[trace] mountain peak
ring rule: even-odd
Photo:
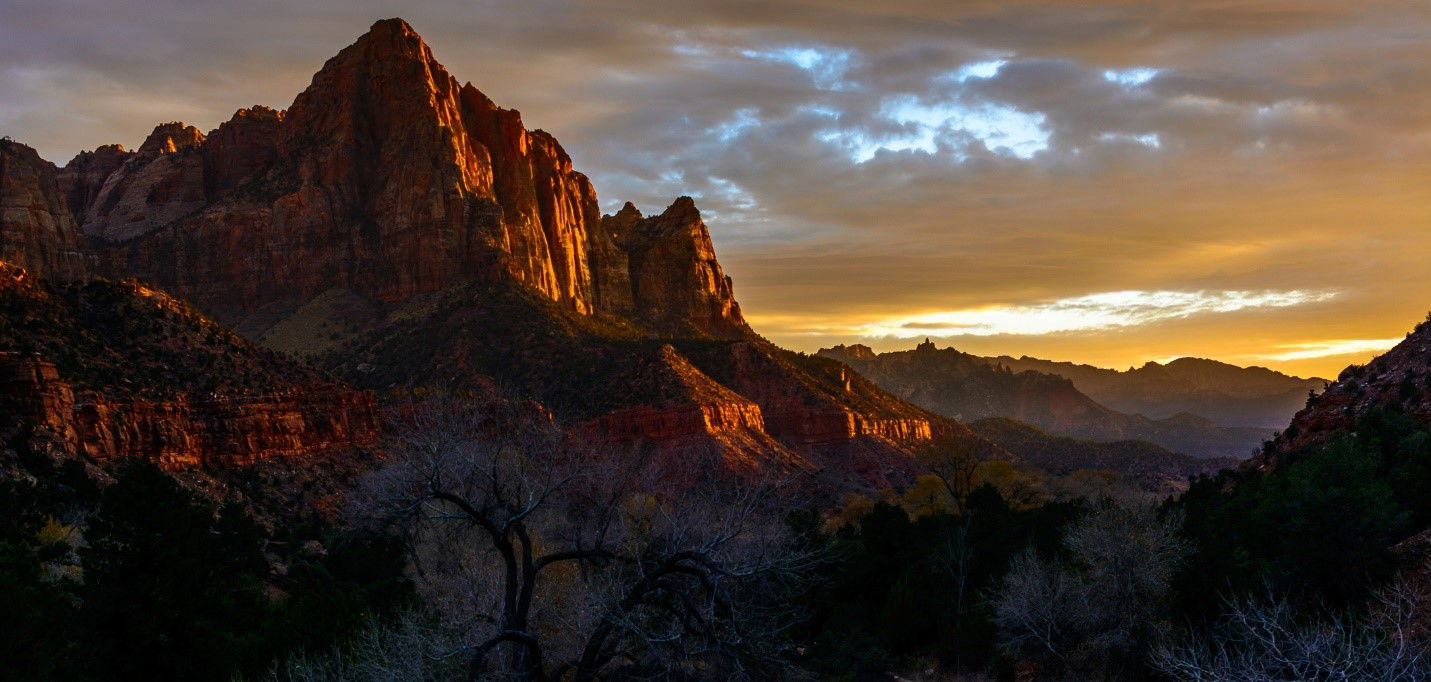
[[[139,148],[140,154],[153,153],[172,153],[201,145],[205,139],[205,135],[195,127],[176,121],[172,121],[156,126]]]
[[[383,19],[375,21],[369,28],[368,35],[397,35],[408,34],[417,35],[410,24],[403,19],[398,17]]]
[[[682,195],[675,200],[671,205],[667,207],[660,217],[661,219],[690,218],[697,220],[701,218],[699,209],[696,207],[693,197]]]

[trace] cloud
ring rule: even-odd
[[[1387,350],[1401,342],[1403,338],[1381,339],[1330,340],[1279,345],[1280,352],[1252,357],[1265,361],[1283,362],[1287,361],[1362,354],[1373,352],[1378,353]]]
[[[864,337],[912,338],[932,333],[944,336],[1046,335],[1073,332],[1089,332],[1151,324],[1170,319],[1264,308],[1281,308],[1328,301],[1336,296],[1336,292],[1292,291],[1124,291],[1098,293],[1028,305],[991,305],[977,308],[923,313],[910,317],[896,317],[844,326],[842,332]],[[812,328],[814,333],[823,333],[835,324]]]

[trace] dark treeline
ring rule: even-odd
[[[1187,493],[1167,501],[1049,493],[1013,475],[1006,465],[974,462],[952,448],[926,453],[931,474],[901,494],[849,499],[841,513],[789,512],[789,499],[690,488],[668,499],[647,494],[608,460],[556,456],[548,440],[504,437],[450,415],[413,424],[394,446],[395,457],[359,489],[378,530],[345,530],[310,521],[256,523],[238,507],[218,505],[143,462],[118,467],[112,483],[100,487],[76,463],[59,467],[32,482],[0,481],[0,679],[67,680],[146,679],[392,679],[482,679],[503,674],[522,679],[775,679],[887,680],[892,673],[915,679],[1331,679],[1417,679],[1426,673],[1425,647],[1415,626],[1387,634],[1425,610],[1398,580],[1408,572],[1394,545],[1431,525],[1431,432],[1405,414],[1377,411],[1337,442],[1284,457],[1272,472],[1232,472],[1194,481]]]
[[[234,675],[263,673],[277,658],[299,651],[332,646],[377,619],[411,606],[413,593],[396,539],[297,522],[266,530],[235,506],[221,507],[179,485],[173,478],[144,461],[118,467],[114,482],[101,490],[75,461],[32,483],[16,480],[0,481],[0,646],[0,680],[231,679]]]

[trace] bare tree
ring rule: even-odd
[[[1072,525],[1063,541],[1068,561],[1046,559],[1029,550],[1015,558],[996,595],[995,614],[1007,651],[1037,661],[1049,668],[1085,677],[1115,678],[1137,676],[1149,650],[1163,638],[1167,627],[1163,612],[1174,573],[1188,551],[1177,535],[1179,519],[1162,517],[1149,505],[1121,507],[1107,502]]]
[[[423,596],[444,618],[466,656],[469,679],[503,676],[528,680],[569,679],[580,680],[718,670],[733,676],[770,676],[781,669],[783,635],[791,614],[786,597],[818,559],[816,552],[793,547],[776,496],[783,486],[761,481],[725,482],[714,476],[673,475],[658,461],[634,461],[575,446],[539,414],[438,398],[402,410],[395,421],[392,463],[374,475],[367,486],[367,507],[402,530],[412,546]]]
[[[1203,682],[1244,682],[1362,680],[1369,682],[1407,682],[1431,679],[1431,655],[1427,642],[1417,639],[1412,622],[1424,599],[1406,583],[1397,583],[1378,594],[1373,611],[1381,617],[1375,622],[1359,621],[1335,614],[1313,619],[1304,618],[1287,601],[1269,597],[1257,599],[1247,598],[1229,600],[1224,618],[1212,632],[1186,636],[1181,642],[1158,649],[1152,659],[1155,668],[1176,679]]]
[[[453,677],[460,669],[447,654],[452,650],[451,643],[419,614],[409,613],[402,616],[391,624],[372,624],[343,646],[321,654],[295,656],[273,667],[263,679],[267,682],[391,682],[398,680],[417,682],[435,682]]]

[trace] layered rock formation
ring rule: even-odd
[[[202,317],[181,302],[144,287],[100,282],[58,285],[39,280],[22,269],[0,261],[0,358],[0,446],[85,456],[98,461],[134,457],[149,459],[170,470],[248,465],[269,458],[309,455],[374,444],[378,433],[372,396],[326,379],[314,371],[258,349]]]
[[[75,392],[69,383],[61,379],[54,365],[38,357],[0,351],[0,409],[22,416],[33,446],[38,444],[102,461],[126,458],[147,458],[167,470],[209,469],[251,465],[268,458],[303,456],[353,447],[371,446],[377,441],[376,422],[371,395],[335,387],[296,388],[283,394],[248,397],[207,396],[166,401],[113,400],[93,391]]]
[[[595,191],[556,140],[543,131],[526,129],[518,112],[500,108],[470,84],[459,85],[405,22],[386,19],[326,63],[286,111],[246,108],[208,135],[179,123],[163,123],[132,153],[113,145],[79,155],[61,171],[29,158],[35,187],[51,183],[47,201],[33,201],[55,218],[54,237],[94,242],[99,274],[147,281],[254,337],[309,356],[364,387],[397,392],[414,385],[449,387],[495,384],[508,396],[537,399],[566,427],[613,446],[696,462],[715,456],[725,468],[744,473],[767,467],[820,471],[839,485],[873,487],[907,482],[916,469],[909,454],[936,434],[956,434],[991,454],[1003,454],[958,424],[892,398],[837,363],[787,353],[758,338],[747,327],[699,211],[690,197],[681,198],[650,218],[629,204],[612,216],[600,216]],[[103,381],[57,343],[51,359],[65,379]],[[145,410],[173,415],[159,380],[121,397],[156,405]],[[144,367],[147,376],[170,377],[158,360]],[[232,368],[216,367],[209,379],[233,376]],[[244,395],[262,395],[273,386],[261,383]],[[168,360],[198,372],[183,355]],[[96,435],[119,451],[131,447]],[[293,426],[292,433],[327,429]]]
[[[615,215],[602,217],[601,228],[604,234],[622,253],[596,269],[598,291],[605,296],[603,308],[613,313],[632,315],[655,328],[669,333],[692,332],[737,337],[745,326],[739,306],[734,297],[732,280],[725,275],[717,261],[710,235],[692,198],[682,196],[657,217],[645,218],[630,201]]]
[[[82,247],[77,230],[57,181],[54,167],[41,159],[32,148],[3,138],[0,142],[0,259],[55,278],[72,279],[83,277],[88,273],[92,258]]]

